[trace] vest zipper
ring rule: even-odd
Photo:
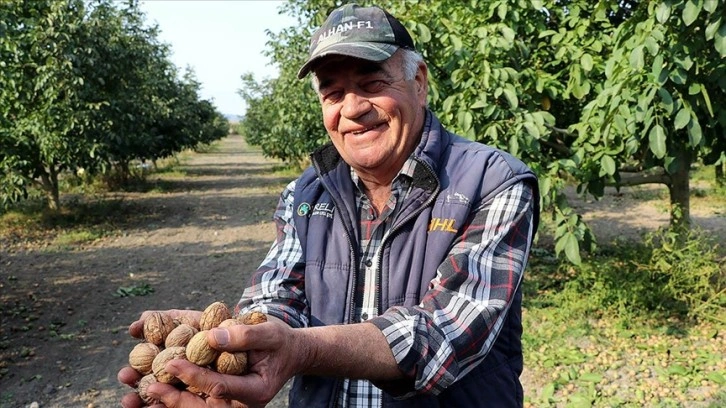
[[[352,266],[351,271],[352,277],[349,295],[349,312],[344,323],[351,323],[354,312],[354,306],[355,284],[357,280],[358,260],[358,255],[353,245],[351,237],[352,232],[345,228],[345,233],[352,260]],[[329,404],[329,408],[334,408],[337,404],[342,388],[343,379],[336,379],[331,399]],[[321,172],[318,162],[312,159],[312,163],[316,170],[319,179],[324,188],[329,192],[332,191],[326,186],[327,184],[325,178],[321,176]],[[340,205],[335,194],[330,194],[332,200],[338,208],[343,208],[345,207]],[[345,223],[342,224],[345,227]]]
[[[414,218],[419,215],[422,211],[430,206],[436,198],[440,190],[440,184],[436,176],[437,182],[436,189],[432,192],[428,200],[415,211],[407,217],[393,225],[391,229],[383,238],[376,257],[377,259],[377,267],[379,282],[379,287],[383,287],[384,278],[382,266],[382,254],[386,245],[390,239],[401,227]],[[378,309],[377,314],[380,316],[383,312],[382,303],[383,292],[379,289],[378,298]],[[435,177],[433,170],[428,164],[417,159],[417,165],[422,165]],[[388,270],[386,270],[385,280],[388,280]]]

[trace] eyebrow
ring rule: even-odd
[[[360,60],[360,64],[357,64],[354,71],[354,75],[367,75],[385,72],[384,65],[382,62],[374,62],[370,61]],[[320,80],[318,88],[322,90],[330,85],[334,80],[322,78],[319,75],[318,78]],[[335,64],[335,60],[328,62],[328,66]]]

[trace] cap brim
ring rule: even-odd
[[[339,43],[315,52],[305,63],[298,72],[297,76],[300,80],[307,75],[315,65],[323,58],[334,55],[352,57],[376,62],[383,61],[391,57],[399,47],[395,44],[366,42],[359,42],[355,43]]]

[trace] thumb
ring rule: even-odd
[[[255,325],[238,325],[221,328],[217,328],[211,329],[207,336],[208,342],[213,348],[224,351],[232,351],[265,350],[276,349],[282,346],[285,328],[276,323],[268,322]]]

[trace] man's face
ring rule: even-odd
[[[423,125],[425,113],[427,86],[427,73],[425,65],[421,64],[414,79],[404,80],[400,51],[383,63],[376,63],[348,57],[329,57],[316,67],[315,73],[319,81],[319,95],[322,107],[324,124],[333,143],[345,161],[363,177],[369,176],[387,184],[395,176],[417,144]]]

